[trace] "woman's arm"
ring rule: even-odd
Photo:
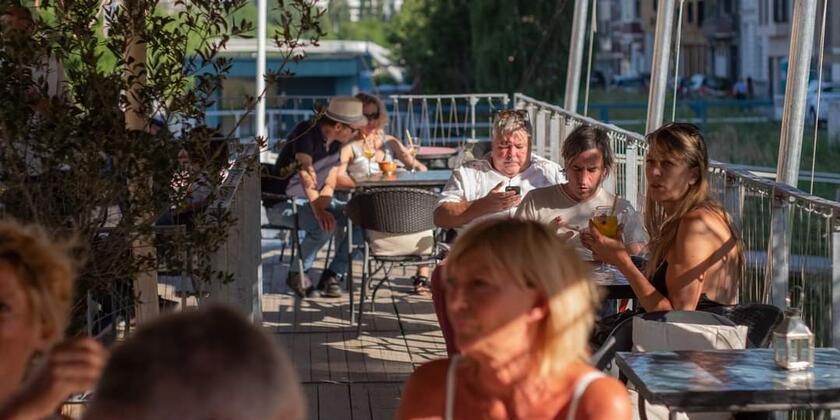
[[[408,151],[399,140],[392,136],[386,136],[385,145],[390,145],[399,160],[409,169],[413,168],[420,171],[426,171],[427,167],[415,159]]]
[[[616,266],[621,273],[626,277],[640,305],[648,312],[673,310],[673,308],[669,299],[658,292],[652,284],[640,270],[633,263],[623,241],[606,237],[593,227],[590,221],[590,228],[585,232],[581,232],[581,240],[584,245],[593,252],[594,256],[600,261]]]
[[[356,141],[343,145],[340,151],[340,162],[337,171],[337,177],[336,186],[341,189],[351,189],[355,187],[355,184],[347,171],[348,166],[350,161],[354,159],[352,145]]]

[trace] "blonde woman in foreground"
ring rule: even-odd
[[[583,262],[550,228],[534,221],[514,220],[492,220],[478,224],[460,237],[449,255],[445,276],[448,315],[453,322],[455,340],[462,353],[452,358],[430,362],[417,369],[406,383],[397,419],[463,418],[476,419],[629,419],[631,415],[630,403],[624,386],[615,379],[607,377],[587,364],[588,354],[587,339],[592,327],[598,294]]]

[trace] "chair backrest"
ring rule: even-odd
[[[433,213],[439,198],[437,194],[423,189],[395,187],[371,189],[355,193],[346,207],[346,213],[354,224],[364,229],[390,233],[403,234],[420,232],[435,229]]]
[[[706,311],[721,315],[738,325],[744,325],[748,327],[748,341],[750,347],[764,348],[769,346],[771,342],[772,331],[783,319],[784,315],[782,310],[776,306],[757,303],[746,303],[736,305],[715,307],[706,309]]]

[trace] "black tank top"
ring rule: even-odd
[[[662,260],[662,261],[652,277],[651,282],[655,289],[662,295],[666,297],[668,296],[668,293],[666,280],[668,264],[667,260]]]
[[[667,275],[668,261],[663,260],[658,267],[651,280],[651,283],[660,294],[666,297],[668,296],[668,292],[666,280]],[[697,306],[694,310],[705,310],[713,307],[726,306],[718,302],[712,300],[704,293],[702,293],[699,299]]]

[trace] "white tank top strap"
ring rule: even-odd
[[[454,420],[454,409],[455,395],[457,363],[459,362],[460,355],[455,354],[450,360],[447,372],[446,381],[445,409],[444,416],[444,420]]]
[[[593,371],[587,373],[580,377],[576,383],[571,402],[566,418],[568,420],[574,420],[580,399],[588,388],[590,384],[596,380],[606,376],[605,374],[599,371]]]

